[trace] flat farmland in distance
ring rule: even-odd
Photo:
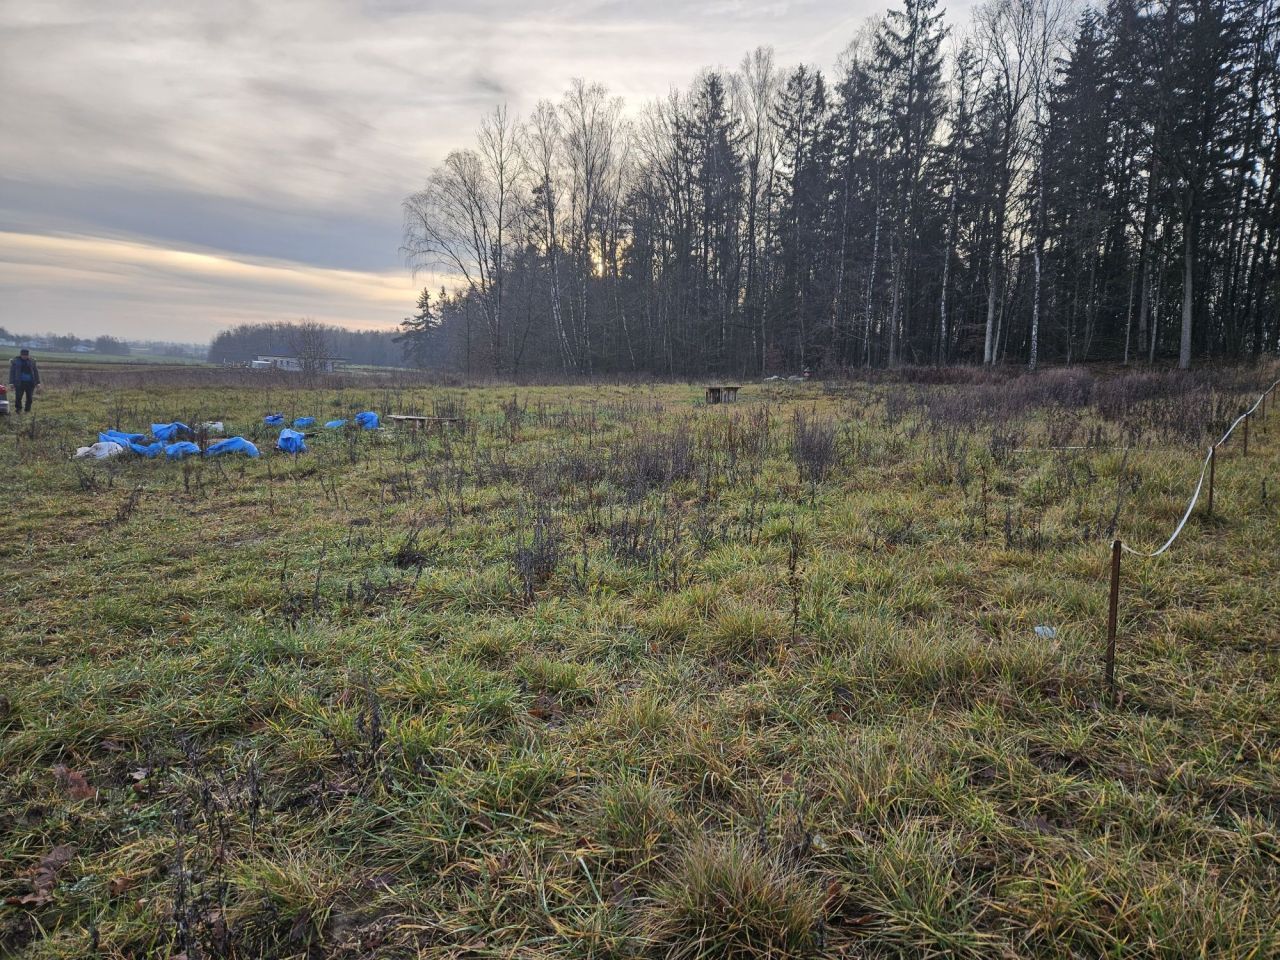
[[[142,354],[134,353],[123,355],[45,351],[32,351],[42,368],[79,367],[113,367],[124,364],[130,365],[199,366],[207,365],[204,361],[184,356],[168,356],[157,354]]]
[[[193,380],[52,381],[31,416],[0,419],[0,456],[6,503],[0,586],[0,954],[28,957],[1259,957],[1280,953],[1280,411],[1257,416],[1218,453],[1212,516],[1202,498],[1178,541],[1157,559],[1123,558],[1114,704],[1103,683],[1111,537],[1154,551],[1181,520],[1209,444],[1280,375],[1260,366],[1194,373],[1051,370],[1031,377],[950,371],[908,379],[744,385],[737,404],[704,405],[701,385],[446,388],[348,377],[317,385],[193,370]],[[140,432],[172,420],[217,420],[260,445],[261,458],[70,460],[107,426]],[[385,430],[315,429],[302,455],[278,453],[264,414],[340,419],[369,408],[383,414]],[[458,422],[415,432],[385,421],[391,412],[451,416]]]

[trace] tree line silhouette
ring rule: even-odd
[[[403,324],[406,355],[418,365],[496,374],[542,371],[582,375],[619,370],[676,375],[715,371],[744,375],[814,368],[966,363],[1148,362],[1257,355],[1278,346],[1277,240],[1280,236],[1280,44],[1275,0],[1118,0],[1082,11],[1061,0],[986,0],[962,31],[947,28],[934,0],[907,0],[860,30],[831,74],[805,65],[782,71],[768,48],[754,50],[735,71],[704,70],[691,84],[629,117],[603,85],[576,80],[558,103],[542,101],[522,120],[500,106],[482,120],[474,145],[451,152],[404,203],[406,259],[442,283]]]

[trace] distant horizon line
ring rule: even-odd
[[[87,334],[61,333],[52,331],[16,333],[0,326],[6,335],[0,337],[0,347],[57,350],[47,342],[54,340],[72,341],[76,344],[91,344],[100,338],[106,337],[129,346],[152,346],[208,349],[220,334],[244,326],[269,326],[276,325],[291,326],[306,322],[306,317],[292,320],[242,322],[216,331],[205,341],[172,340],[132,337],[108,333]],[[322,323],[323,328],[351,334],[363,334],[384,335],[397,333],[396,328],[378,329],[352,326],[336,323]]]

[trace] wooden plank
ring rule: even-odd
[[[724,402],[735,402],[737,391],[741,388],[731,385],[713,385],[705,387],[705,402],[708,404],[718,404]]]

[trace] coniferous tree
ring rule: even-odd
[[[429,288],[423,288],[417,302],[417,311],[413,316],[405,318],[400,324],[401,333],[394,340],[401,345],[405,361],[411,366],[418,368],[428,367],[432,354],[433,338],[440,323],[432,307]]]
[[[953,57],[943,56],[944,22],[934,0],[898,0],[898,6],[860,33],[842,60],[833,87],[809,64],[779,71],[768,49],[755,50],[732,75],[709,70],[630,120],[602,85],[576,81],[561,102],[539,104],[524,124],[493,114],[475,150],[458,150],[409,203],[406,250],[463,282],[437,301],[430,362],[503,373],[646,371],[670,376],[927,363],[1151,362],[1274,352],[1280,332],[1280,32],[1276,0],[1109,0],[1067,24],[1065,0],[985,0]]]

